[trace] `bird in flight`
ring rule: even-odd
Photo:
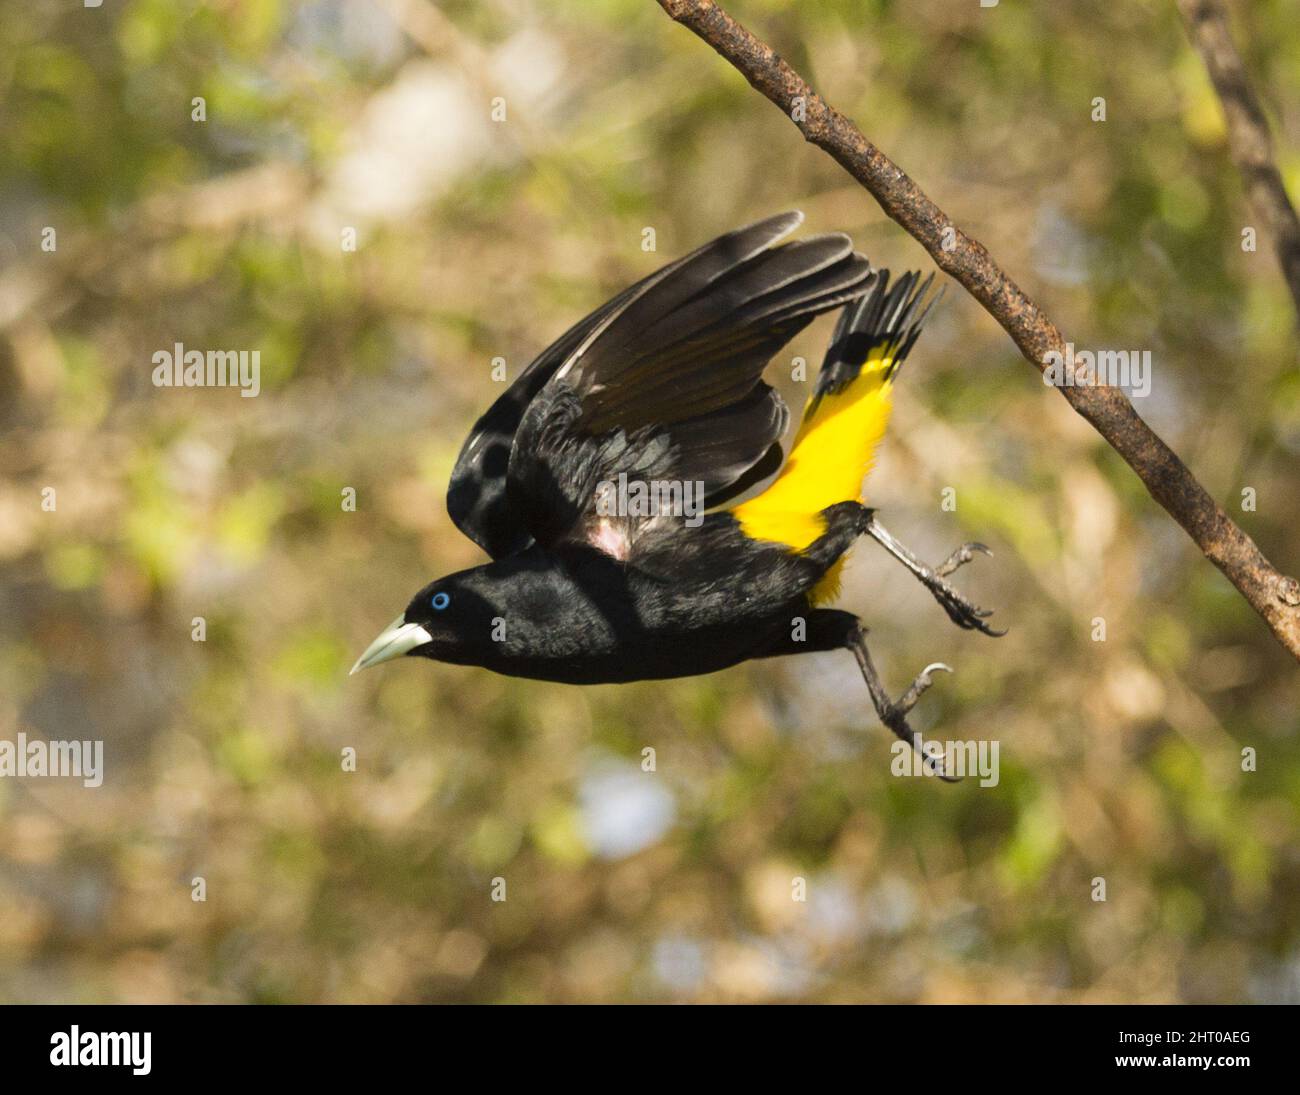
[[[890,414],[892,385],[935,299],[915,272],[891,282],[888,270],[874,270],[843,233],[780,243],[803,220],[792,211],[728,233],[634,284],[574,326],[538,356],[475,424],[452,472],[446,506],[452,519],[493,561],[429,582],[361,655],[352,673],[406,654],[489,669],[508,675],[583,685],[707,674],[751,659],[841,649],[854,653],[880,720],[899,737],[919,747],[906,716],[944,664],[929,664],[898,699],[890,699],[872,663],[864,624],[851,612],[832,608],[847,551],[864,535],[871,537],[922,582],[957,626],[997,636],[981,610],[946,580],[985,546],[965,543],[939,566],[927,566],[889,533],[862,500],[862,484]],[[790,413],[780,395],[761,378],[769,359],[818,314],[843,309],[787,459],[781,444]],[[775,473],[767,488],[737,504],[739,497]]]

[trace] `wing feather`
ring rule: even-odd
[[[780,457],[779,442],[789,418],[781,397],[760,378],[773,354],[816,316],[865,294],[873,276],[866,258],[855,253],[847,237],[832,234],[747,254],[736,247],[680,266],[590,331],[530,402],[515,436],[507,473],[507,497],[535,540],[547,546],[561,540],[580,540],[624,555],[647,523],[666,519],[662,512],[628,514],[613,522],[600,503],[615,480],[635,477],[695,491],[697,502],[723,502],[751,484],[760,465],[768,472]]]
[[[526,521],[512,506],[507,492],[507,471],[520,423],[541,389],[561,370],[591,351],[617,361],[618,348],[635,336],[642,324],[708,290],[711,284],[764,251],[803,222],[798,211],[781,214],[723,235],[632,285],[572,327],[541,353],[477,421],[461,450],[449,481],[447,511],[458,527],[496,559],[523,550],[533,540]]]

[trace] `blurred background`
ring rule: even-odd
[[[998,786],[899,778],[852,657],[833,654],[754,664],[700,679],[581,689],[409,659],[348,679],[354,658],[425,581],[481,559],[445,516],[444,485],[467,428],[494,396],[493,358],[513,377],[549,340],[626,284],[726,229],[795,206],[811,231],[846,230],[879,266],[931,269],[929,258],[773,107],[652,1],[156,0],[79,4],[13,0],[0,4],[0,738],[103,739],[106,780],[0,779],[0,1000],[32,1001],[1300,1001],[1300,712],[1296,664],[1108,447],[1041,382],[990,318],[953,286],[908,363],[868,495],[894,533],[932,561],[972,538],[993,547],[957,580],[1011,632],[998,642],[955,629],[918,584],[869,542],[856,549],[840,603],[864,615],[891,690],[935,659],[952,664],[913,715],[927,735],[1001,742]],[[992,252],[1081,348],[1151,349],[1153,389],[1138,408],[1283,571],[1300,571],[1300,392],[1294,318],[1267,236],[1243,252],[1242,229],[1254,223],[1226,149],[1221,110],[1169,2],[978,5],[974,0],[736,0],[730,9],[783,54]],[[1234,6],[1236,38],[1271,113],[1283,175],[1300,195],[1300,3],[1256,0]],[[261,393],[154,387],[152,355],[174,346],[261,351]],[[831,320],[818,321],[770,370],[797,408],[792,358],[820,362]]]

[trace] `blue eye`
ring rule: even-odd
[[[450,601],[450,597],[448,593],[440,591],[434,594],[431,600],[431,604],[434,610],[440,611],[448,607]]]

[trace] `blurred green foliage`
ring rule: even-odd
[[[112,1],[100,8],[8,0],[0,20],[0,737],[103,738],[106,783],[0,779],[0,999],[49,1001],[1088,1000],[1300,1001],[1300,719],[1294,663],[1108,448],[1039,381],[972,300],[951,291],[910,360],[868,494],[898,535],[935,560],[968,538],[996,548],[959,577],[1012,631],[997,643],[956,630],[903,572],[867,545],[857,550],[841,600],[869,620],[882,669],[897,688],[937,658],[956,665],[916,711],[927,735],[1001,742],[999,786],[899,779],[851,658],[826,655],[744,667],[708,678],[580,690],[411,661],[348,679],[353,657],[428,578],[478,560],[444,514],[445,479],[468,426],[493,396],[492,358],[516,371],[570,323],[626,283],[727,228],[796,205],[814,230],[846,229],[878,265],[929,267],[927,256],[739,77],[647,0],[447,2]],[[1294,320],[1262,226],[1257,253],[1240,247],[1251,217],[1227,155],[1219,106],[1169,2],[955,5],[944,0],[737,1],[734,12],[798,66],[1004,264],[1081,347],[1150,348],[1154,390],[1138,407],[1280,567],[1300,567],[1300,390]],[[1235,31],[1271,111],[1284,176],[1300,192],[1300,44],[1294,0],[1238,4]],[[153,387],[150,355],[175,344],[261,351],[262,393]],[[773,379],[799,405],[788,358],[820,359],[829,324],[820,321],[773,364]]]

